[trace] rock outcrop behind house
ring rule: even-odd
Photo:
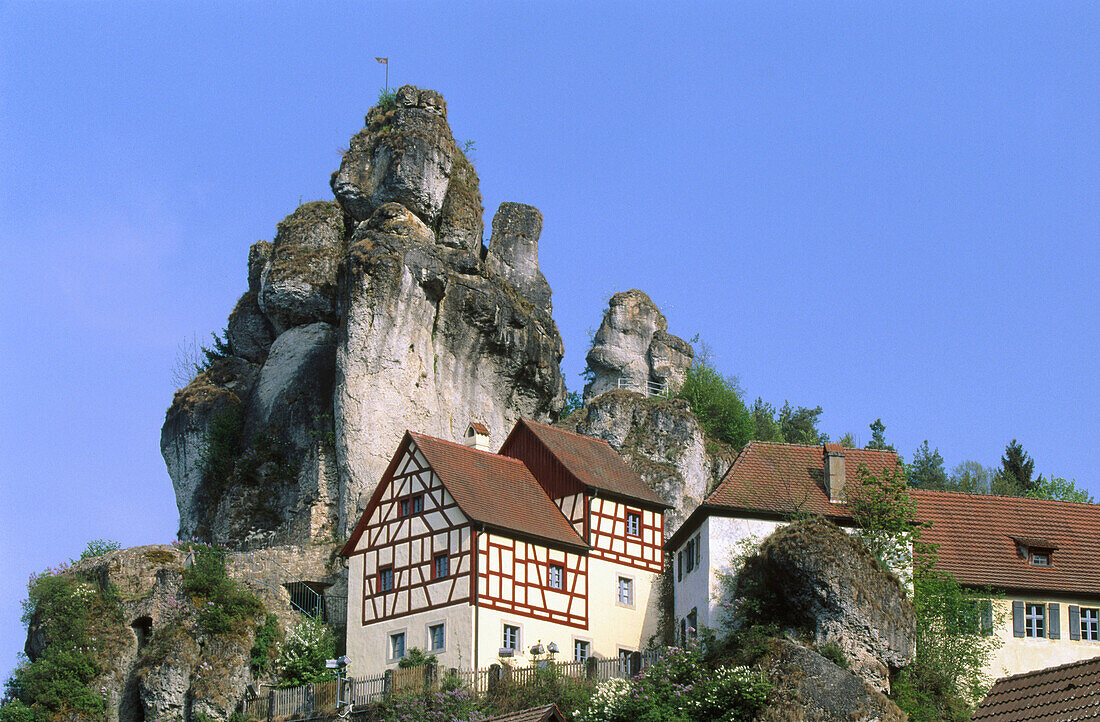
[[[487,425],[497,445],[519,417],[552,420],[564,403],[565,390],[559,369],[564,347],[551,315],[550,288],[537,266],[542,215],[531,206],[505,202],[497,213],[488,247],[483,244],[482,204],[476,171],[453,140],[442,95],[405,85],[391,107],[373,107],[330,180],[335,200],[305,203],[278,224],[273,242],[256,242],[248,252],[247,288],[229,317],[226,335],[229,354],[213,362],[175,395],[162,428],[161,448],[177,496],[181,538],[225,543],[234,548],[334,549],[357,519],[406,428],[458,441],[471,419]],[[326,562],[302,578],[339,583],[339,562]],[[323,559],[327,555],[308,552],[301,559]]]

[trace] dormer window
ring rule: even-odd
[[[1039,567],[1052,567],[1052,558],[1054,553],[1058,548],[1058,544],[1049,538],[1014,536],[1012,538],[1016,544],[1019,557],[1027,561],[1028,565]]]
[[[1033,566],[1051,566],[1051,558],[1049,553],[1045,551],[1031,551],[1029,557],[1029,563]]]

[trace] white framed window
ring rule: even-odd
[[[1096,608],[1087,608],[1081,607],[1080,613],[1081,639],[1085,641],[1100,641],[1100,609]]]
[[[1041,638],[1045,637],[1046,630],[1045,619],[1045,605],[1040,603],[1027,603],[1025,606],[1025,636],[1031,638]]]
[[[429,651],[433,652],[438,652],[444,650],[446,641],[445,628],[445,623],[429,625],[428,632]]]
[[[406,656],[406,633],[402,631],[390,635],[390,660],[400,660]]]
[[[520,627],[515,625],[504,624],[502,630],[502,643],[501,648],[505,650],[517,651],[520,649],[521,641],[520,633],[521,631]]]
[[[621,576],[618,577],[617,600],[618,605],[634,607],[634,593],[633,578]]]
[[[574,639],[574,654],[573,659],[577,662],[585,662],[590,656],[591,643],[587,640],[578,639]]]
[[[562,590],[564,589],[564,568],[562,565],[554,564],[550,564],[548,568],[548,586],[553,589]]]
[[[1031,552],[1029,556],[1029,563],[1034,566],[1051,566],[1051,559],[1049,553],[1045,552]]]
[[[637,512],[630,512],[628,511],[626,515],[626,533],[630,536],[640,536],[641,515]]]

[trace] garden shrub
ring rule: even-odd
[[[183,572],[183,589],[191,597],[197,608],[197,625],[201,631],[212,634],[223,634],[231,632],[256,618],[263,611],[263,604],[250,592],[242,588],[227,575],[228,552],[225,548],[194,543],[191,548],[194,554],[194,563]]]
[[[303,616],[289,632],[281,648],[277,666],[280,676],[279,687],[288,687],[333,679],[332,671],[326,668],[325,660],[335,657],[335,639],[330,627],[320,620],[312,617]]]
[[[538,669],[522,683],[503,678],[494,691],[486,695],[484,702],[485,712],[496,715],[513,712],[536,706],[555,704],[567,719],[571,719],[574,711],[585,706],[593,691],[593,685],[586,680],[566,676],[552,663]]]
[[[406,655],[399,660],[398,667],[403,669],[406,668],[418,667],[437,664],[437,656],[426,654],[418,647],[412,647],[407,651]]]
[[[419,695],[398,696],[375,707],[372,719],[387,722],[451,722],[457,720],[478,722],[487,716],[480,712],[478,700],[465,689],[446,689],[431,694]]]

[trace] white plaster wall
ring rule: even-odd
[[[519,648],[513,657],[507,659],[508,663],[521,667],[527,666],[532,662],[533,658],[529,651],[531,647],[540,641],[545,645],[555,642],[560,650],[555,658],[560,661],[573,661],[573,638],[589,639],[589,631],[551,622],[493,609],[479,608],[478,613],[478,667],[483,668],[500,661],[499,653],[503,640],[503,624],[509,624],[520,628]]]
[[[441,668],[453,668],[467,669],[473,666],[473,607],[467,603],[460,603],[452,606],[416,613],[363,626],[349,619],[347,638],[347,655],[351,660],[348,669],[349,676],[355,677],[372,676],[397,667],[397,660],[389,660],[390,648],[390,635],[402,631],[406,632],[406,651],[416,646],[426,652],[436,654]],[[431,652],[428,635],[428,626],[440,623],[445,623],[445,646],[443,652]]]
[[[986,673],[993,679],[1092,658],[1100,656],[1100,642],[1075,640],[1069,638],[1069,605],[1100,609],[1100,599],[1087,599],[1038,595],[1036,596],[1011,596],[994,601],[995,634],[1003,640],[1003,645],[995,651],[986,667]],[[1017,638],[1013,636],[1011,607],[1014,600],[1029,603],[1058,603],[1060,607],[1060,639],[1040,638]]]

